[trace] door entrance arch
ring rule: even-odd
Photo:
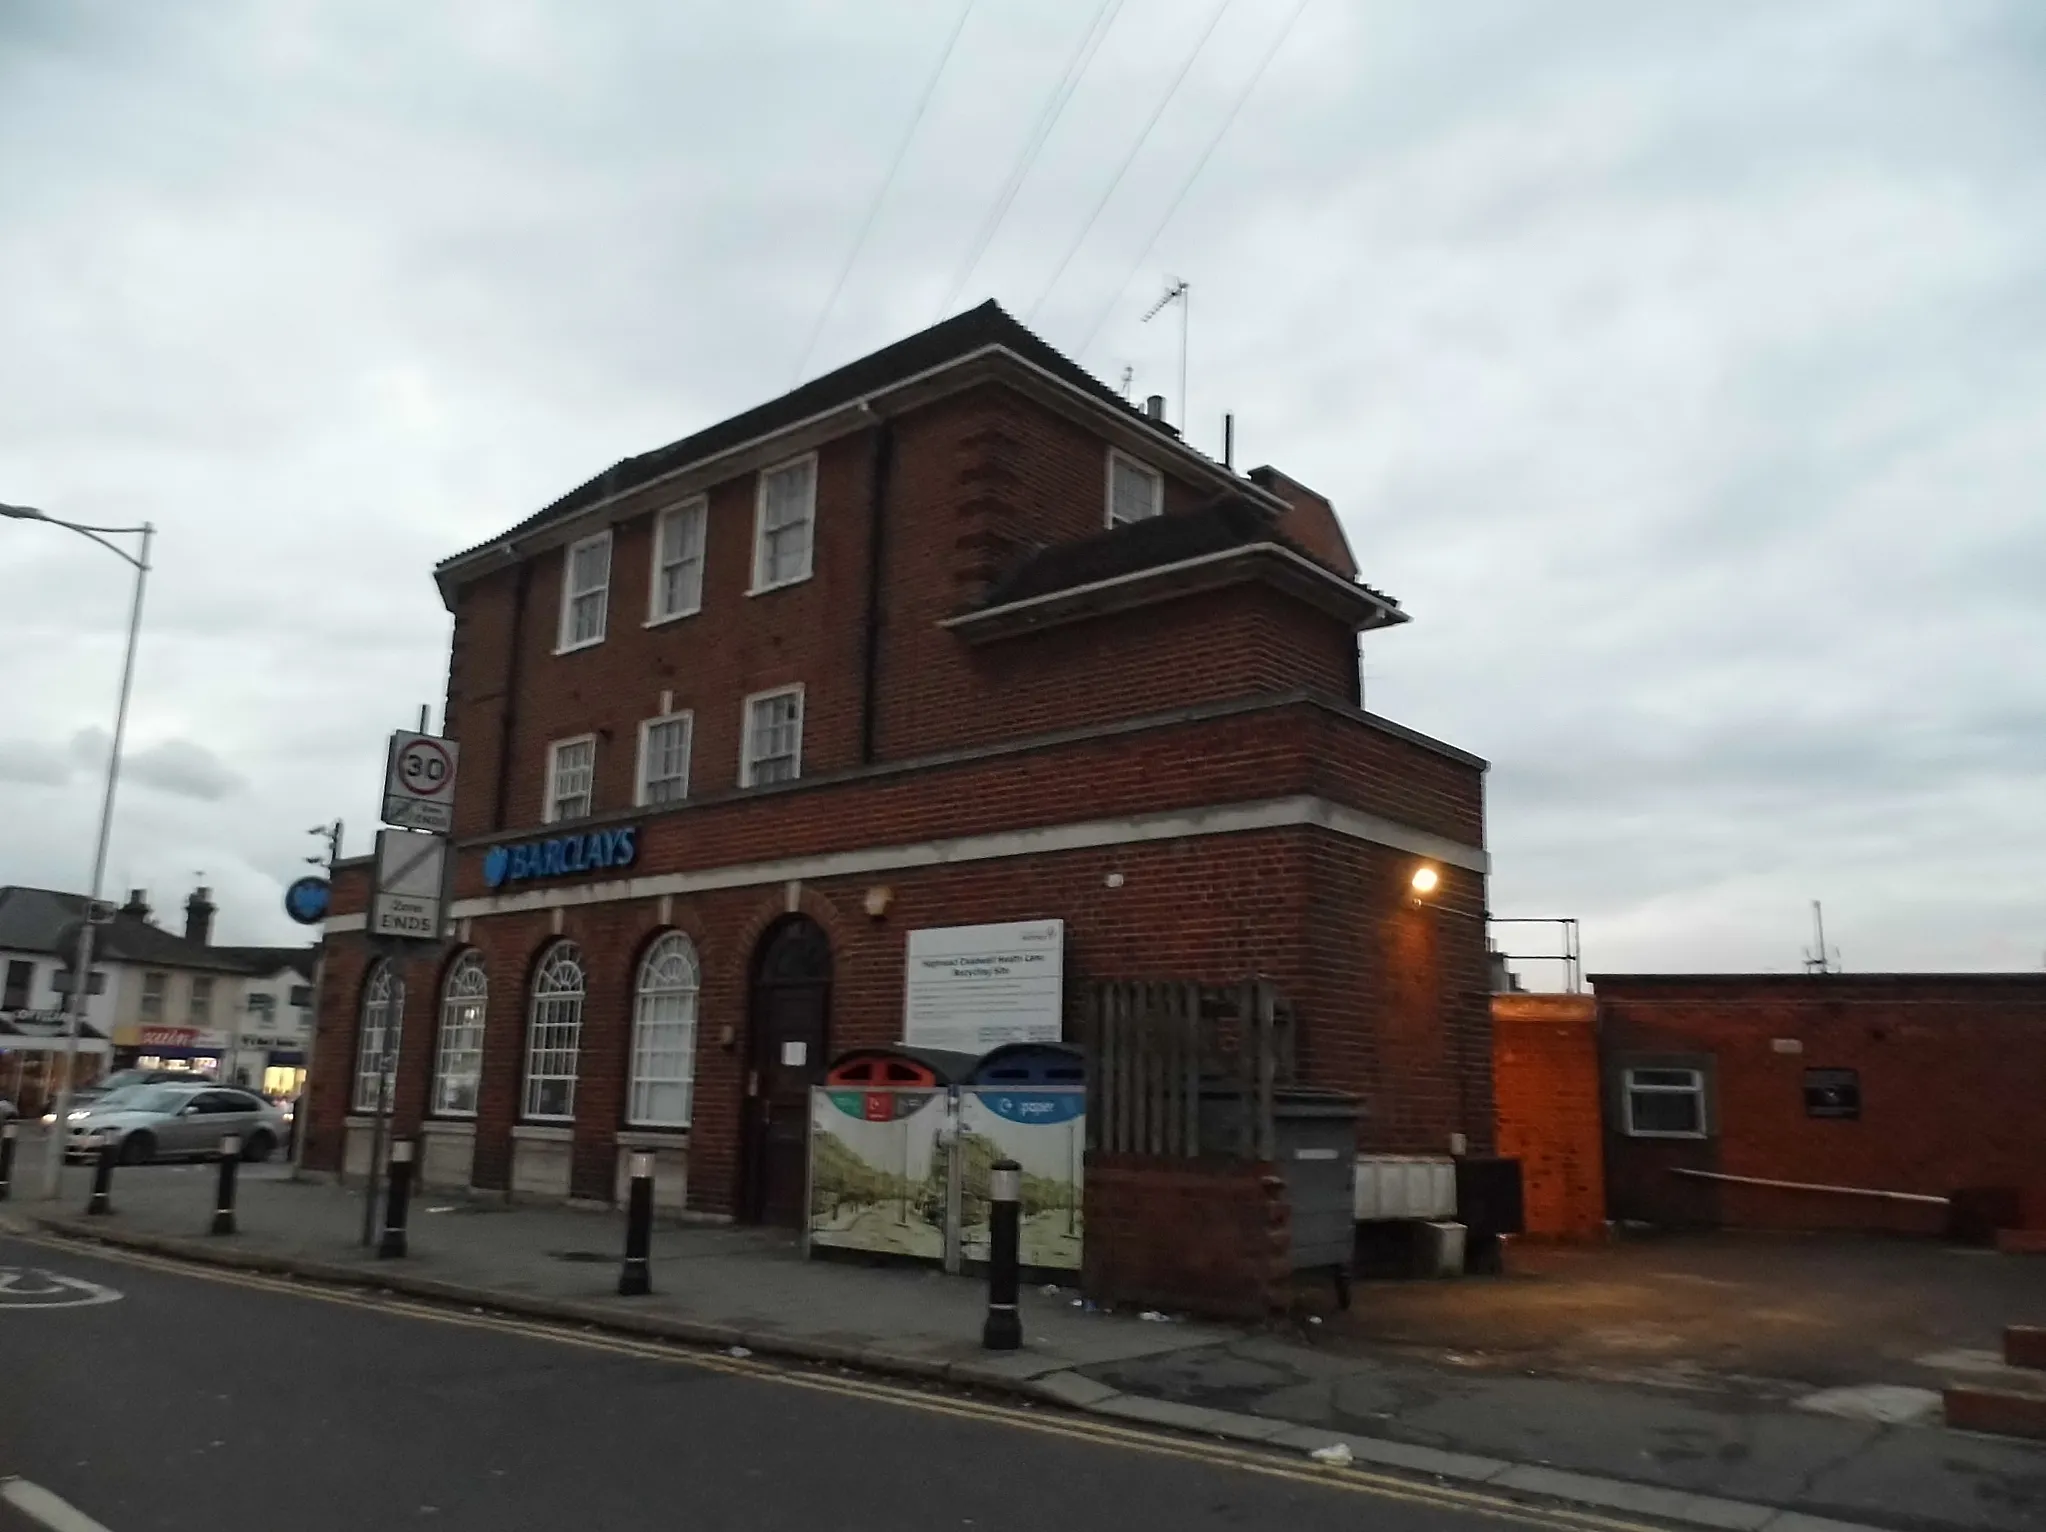
[[[742,1215],[750,1221],[797,1227],[803,1222],[810,1126],[810,1087],[823,1082],[828,1052],[832,956],[828,934],[813,919],[793,914],[775,923],[762,936],[754,954],[749,983],[749,1057],[744,1107]]]

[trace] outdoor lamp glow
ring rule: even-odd
[[[1439,873],[1433,865],[1423,864],[1414,871],[1410,880],[1412,889],[1416,894],[1424,896],[1435,891],[1439,883]]]

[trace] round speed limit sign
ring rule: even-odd
[[[451,789],[454,781],[454,764],[447,747],[438,740],[419,738],[406,745],[400,753],[398,765],[401,779],[408,790],[421,797],[436,797]]]
[[[451,828],[453,798],[457,772],[457,746],[452,742],[424,734],[400,733],[392,737],[384,794],[383,821],[392,826],[442,832]]]

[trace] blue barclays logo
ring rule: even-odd
[[[638,825],[491,848],[483,859],[484,884],[494,889],[509,883],[632,866],[637,856]]]

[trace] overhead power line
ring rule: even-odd
[[[1221,0],[1131,148],[1053,273],[1050,280],[1026,313],[1027,323],[1050,296],[1144,146],[1230,4],[1232,0]]]
[[[790,383],[793,389],[807,370],[821,335],[873,228],[882,207],[909,150],[977,0],[966,0],[914,111],[907,130],[862,221],[857,236],[833,284],[830,294],[810,333]]]
[[[1217,129],[1157,222],[1142,249],[1123,277],[1115,286],[1081,342],[1072,354],[1077,359],[1084,355],[1113,311],[1116,302],[1148,258],[1243,107],[1255,90],[1311,0],[1300,1],[1241,90]]]
[[[1089,27],[1053,87],[1019,155],[994,202],[972,239],[965,257],[934,314],[934,320],[945,316],[966,286],[992,242],[1042,148],[1089,67],[1121,8],[1122,0],[1101,0]]]

